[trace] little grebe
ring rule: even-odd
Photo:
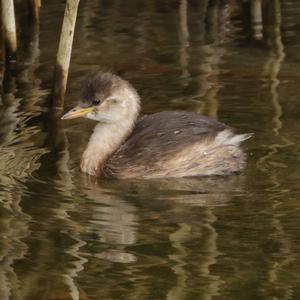
[[[84,86],[81,103],[63,116],[62,119],[70,119],[80,117],[85,117],[99,122],[95,127],[81,160],[81,170],[93,176],[116,178],[151,178],[197,176],[218,175],[229,175],[242,169],[245,164],[245,155],[239,146],[241,142],[249,138],[252,134],[234,134],[231,128],[222,123],[194,112],[176,111],[166,111],[138,117],[140,109],[140,98],[136,91],[130,83],[113,74],[99,72],[87,79]]]

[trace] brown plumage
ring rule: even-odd
[[[138,119],[139,107],[139,96],[133,87],[126,81],[112,74],[99,72],[87,80],[83,92],[83,102],[64,116],[64,119],[82,116],[98,121],[81,161],[81,170],[94,176],[116,178],[151,178],[197,176],[218,175],[228,175],[241,170],[245,164],[245,155],[239,146],[241,142],[249,138],[252,134],[234,134],[231,128],[222,123],[194,112],[178,111],[166,111],[144,116]]]

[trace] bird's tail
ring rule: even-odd
[[[217,141],[225,145],[233,145],[237,146],[242,142],[252,137],[253,135],[253,133],[240,134],[236,134],[234,133],[230,130],[226,129],[219,133],[216,138]]]

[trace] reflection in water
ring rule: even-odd
[[[170,235],[170,240],[173,244],[173,248],[176,249],[176,254],[170,255],[170,259],[174,261],[175,265],[173,268],[174,273],[177,275],[177,281],[176,285],[173,289],[169,291],[166,298],[169,299],[183,299],[185,293],[187,288],[187,281],[188,277],[186,273],[184,268],[186,263],[185,264],[185,259],[187,256],[187,252],[183,245],[183,244],[188,238],[191,233],[191,227],[184,223],[180,224],[180,228],[176,231]]]
[[[203,225],[201,232],[202,233],[196,237],[201,241],[202,246],[200,251],[202,254],[201,260],[197,261],[197,271],[199,277],[204,279],[207,283],[202,283],[202,288],[204,292],[201,298],[204,299],[210,299],[219,294],[219,287],[222,282],[218,276],[211,275],[210,266],[216,263],[216,259],[218,255],[217,246],[217,233],[213,226],[211,225],[216,219],[211,210],[207,208],[203,217],[205,218],[208,223]],[[185,243],[195,238],[195,232],[193,231],[191,226],[186,223],[179,223],[180,228],[175,232],[170,235],[170,240],[176,250],[174,254],[170,255],[170,259],[174,261],[176,265],[172,268],[177,277],[176,285],[167,293],[167,299],[183,299],[188,295],[190,282],[193,279],[189,277],[189,272],[186,271],[186,267],[188,259],[188,250],[185,246]]]
[[[111,249],[107,249],[100,253],[95,253],[96,257],[116,262],[125,263],[134,262],[136,259],[134,255],[122,250],[127,246],[136,244],[136,232],[135,227],[138,226],[138,218],[135,212],[137,209],[126,201],[122,200],[122,198],[112,194],[103,192],[99,186],[95,184],[85,191],[85,196],[93,201],[89,223],[89,233],[95,235],[93,236],[101,242],[111,245],[115,245],[120,249],[116,250],[115,246]]]
[[[277,153],[278,149],[288,147],[293,144],[285,137],[280,135],[280,131],[283,126],[281,119],[282,115],[282,107],[279,100],[278,89],[280,82],[278,78],[280,71],[281,65],[285,58],[284,47],[281,36],[281,22],[280,5],[278,1],[273,2],[275,3],[270,4],[270,14],[269,18],[270,24],[268,27],[268,42],[271,49],[269,57],[265,64],[263,75],[264,78],[265,76],[268,80],[270,97],[271,102],[274,112],[274,116],[272,119],[273,126],[272,130],[276,136],[279,136],[283,143],[279,144],[277,143],[269,146],[270,151],[267,155],[263,157],[259,160],[258,164],[263,168],[263,164],[273,156],[273,154]],[[272,163],[271,161],[268,163]]]
[[[263,37],[263,29],[262,10],[262,5],[261,0],[250,0],[251,2],[251,18],[253,33],[253,38],[259,40],[261,40]]]
[[[295,1],[230,1],[208,0],[171,2],[151,0],[142,2],[131,0],[125,3],[118,0],[81,2],[75,38],[69,89],[66,105],[72,106],[72,101],[77,101],[82,77],[87,73],[103,68],[121,73],[136,85],[143,99],[143,108],[145,112],[178,108],[197,111],[220,119],[244,132],[255,132],[255,137],[248,144],[250,156],[247,171],[228,178],[193,178],[150,180],[98,181],[81,174],[78,166],[81,154],[94,124],[84,119],[63,123],[45,114],[58,36],[58,29],[65,6],[57,0],[43,3],[39,29],[37,24],[22,26],[20,34],[22,48],[18,69],[14,74],[5,73],[0,108],[0,249],[0,298],[6,300],[152,299],[241,299],[298,299],[300,294],[298,273],[300,261],[299,230],[299,121],[299,3]],[[27,18],[25,12],[17,18],[21,24]]]
[[[4,300],[12,299],[10,297],[14,297],[19,300],[22,294],[20,290],[21,282],[15,270],[14,264],[20,259],[24,259],[28,249],[27,245],[23,241],[30,233],[28,224],[30,219],[28,215],[24,214],[18,202],[20,196],[16,192],[15,198],[9,200],[13,201],[14,208],[6,211],[1,208],[1,218],[0,227],[1,235],[0,243],[1,247],[0,264],[0,298]]]
[[[29,247],[22,241],[30,235],[29,222],[32,218],[22,210],[21,203],[22,197],[27,193],[27,189],[22,185],[39,165],[38,160],[44,151],[41,149],[35,149],[33,141],[27,140],[32,134],[36,132],[36,128],[26,127],[26,118],[19,113],[20,100],[15,97],[16,79],[7,74],[6,81],[6,85],[2,96],[1,119],[1,169],[0,184],[1,188],[0,192],[1,214],[1,248],[0,291],[1,299],[11,299],[12,296],[16,299],[21,299],[22,294],[21,290],[21,283],[14,266],[17,260],[24,259]]]
[[[274,116],[272,119],[273,126],[272,130],[276,136],[279,136],[281,143],[272,144],[268,146],[270,150],[268,154],[262,157],[258,162],[258,165],[265,173],[267,170],[266,164],[270,164],[276,167],[282,167],[287,168],[286,165],[279,165],[273,161],[273,156],[281,149],[294,145],[290,141],[281,134],[281,129],[283,128],[283,124],[281,120],[283,111],[279,99],[278,89],[280,84],[279,75],[281,67],[285,57],[284,48],[281,35],[281,14],[279,1],[275,1],[270,4],[270,23],[268,27],[269,31],[267,32],[269,36],[268,41],[271,49],[269,58],[265,65],[263,76],[268,78],[269,82],[270,98],[274,112]],[[275,173],[271,178],[272,185],[267,189],[275,192],[272,198],[274,202],[272,209],[274,213],[271,220],[271,224],[279,241],[280,241],[282,254],[285,254],[285,258],[276,259],[276,261],[270,268],[268,279],[271,286],[278,290],[280,289],[284,299],[289,299],[293,292],[291,285],[281,285],[280,273],[287,267],[296,260],[292,248],[292,244],[281,222],[281,214],[276,212],[277,208],[281,203],[281,199],[287,191],[282,191],[280,180]],[[267,293],[273,293],[266,288]]]
[[[214,295],[218,295],[218,287],[221,282],[219,277],[210,274],[210,266],[214,264],[218,255],[217,246],[217,234],[213,226],[216,219],[212,210],[215,205],[223,205],[231,199],[225,192],[222,200],[216,196],[229,189],[233,194],[242,192],[241,178],[236,177],[229,180],[219,179],[207,179],[203,180],[195,179],[156,181],[129,181],[117,183],[116,191],[111,190],[112,186],[109,182],[108,186],[90,185],[88,190],[84,192],[88,198],[87,209],[83,210],[89,212],[90,218],[86,228],[88,234],[93,236],[91,242],[98,242],[95,246],[96,252],[93,256],[109,262],[130,264],[123,267],[121,273],[125,272],[126,276],[121,279],[120,287],[115,287],[115,293],[122,292],[122,285],[133,281],[133,286],[124,294],[124,299],[130,299],[134,298],[145,299],[154,297],[154,291],[145,287],[154,285],[170,286],[167,296],[168,299],[178,299],[189,294],[189,286],[192,281],[196,285],[198,280],[205,279],[207,285],[202,283],[200,288],[203,299],[209,299]],[[159,252],[155,256],[147,254],[147,248],[158,246],[167,236],[172,249],[165,259]],[[171,278],[175,276],[175,281],[169,281],[168,277],[160,278],[158,284],[156,276],[151,275],[151,269],[163,270],[166,266],[166,259],[173,265],[172,269],[163,271],[170,273]],[[110,299],[113,295],[109,285],[107,289],[103,288],[96,292],[97,297]],[[110,280],[113,265],[111,266],[106,263],[106,278],[102,285],[106,286],[105,282]],[[193,207],[200,206],[201,216],[190,218]],[[192,253],[187,245],[192,242],[197,244],[198,254]],[[197,266],[195,270],[185,269],[190,261],[197,261]],[[165,233],[161,225],[174,223]],[[132,195],[126,200],[118,194]],[[137,232],[140,232],[140,241],[137,245]],[[88,273],[94,270],[86,267],[84,271]],[[145,269],[149,270],[149,274],[140,272]],[[95,259],[88,255],[90,262]],[[148,237],[143,241],[146,231]],[[160,206],[166,207],[161,211]],[[197,273],[197,280],[193,272]],[[161,213],[157,215],[158,208]],[[206,207],[206,203],[212,207]]]
[[[201,59],[198,66],[198,82],[199,86],[198,97],[202,98],[204,102],[204,105],[199,107],[196,111],[217,119],[218,109],[218,93],[221,87],[219,80],[220,68],[219,66],[223,61],[227,53],[226,44],[232,39],[231,35],[232,27],[230,19],[231,15],[230,8],[225,4],[221,6],[220,1],[211,1],[209,4],[207,1],[203,1],[204,6],[202,6],[199,39],[202,42],[199,46],[198,54]]]
[[[210,299],[213,295],[217,295],[221,281],[218,276],[211,274],[211,266],[215,264],[219,254],[217,250],[217,234],[213,224],[217,220],[212,208],[227,204],[231,197],[243,192],[242,178],[234,177],[227,181],[222,178],[211,180],[191,179],[184,182],[168,180],[165,185],[160,182],[109,182],[100,184],[85,183],[78,179],[74,181],[74,189],[66,196],[59,178],[33,191],[37,200],[42,189],[45,207],[37,206],[29,212],[37,225],[31,225],[34,236],[25,238],[31,247],[27,257],[33,264],[31,268],[21,276],[24,299],[61,299],[86,299],[88,293],[94,299],[108,299],[121,292],[127,300],[138,296],[142,299],[153,298],[155,292],[150,286],[160,284],[170,288],[166,291],[168,299],[174,299],[173,295],[188,295],[190,291],[190,284],[200,287],[199,293],[205,298]],[[170,276],[159,278],[150,271],[154,268],[166,272]],[[101,275],[101,289],[95,287],[99,271]],[[148,249],[160,247],[163,251],[151,254]],[[118,279],[118,284],[111,289],[115,275]],[[32,242],[38,237],[39,243],[32,249]],[[64,196],[64,201],[53,201],[60,196]],[[167,246],[171,248],[164,254],[163,249]],[[216,196],[224,193],[223,200]],[[124,291],[123,286],[127,284],[131,285]],[[56,231],[56,239],[50,238]],[[196,262],[192,269],[187,266]],[[190,200],[190,195],[194,199],[189,202],[183,200]],[[120,274],[115,273],[116,266]],[[200,207],[196,214],[195,207]],[[194,244],[191,250],[189,243]],[[166,292],[162,288],[161,295]],[[195,246],[197,253],[192,250]],[[207,208],[206,203],[212,206]],[[94,278],[91,282],[88,278]]]
[[[35,78],[35,71],[38,65],[39,48],[38,43],[38,31],[35,29],[28,33],[28,42],[30,46],[28,53],[24,54],[24,59],[25,63],[17,76],[8,70],[5,72],[0,111],[1,116],[0,121],[0,148],[1,160],[0,167],[1,171],[0,182],[1,240],[0,299],[24,299],[23,287],[23,283],[16,269],[16,263],[20,260],[24,260],[28,252],[29,247],[25,241],[31,234],[30,223],[32,219],[29,214],[25,213],[22,207],[22,198],[29,193],[24,184],[32,177],[32,173],[39,168],[40,164],[39,160],[46,150],[39,146],[42,139],[40,135],[39,128],[28,124],[31,118],[40,114],[39,102],[46,93],[39,86],[40,81]]]

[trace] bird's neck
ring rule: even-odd
[[[136,118],[130,120],[124,120],[124,122],[114,123],[100,123],[96,125],[88,143],[87,147],[84,152],[81,161],[81,170],[84,172],[94,176],[99,176],[101,172],[103,166],[108,157],[120,147],[123,142],[129,135],[132,131]]]

